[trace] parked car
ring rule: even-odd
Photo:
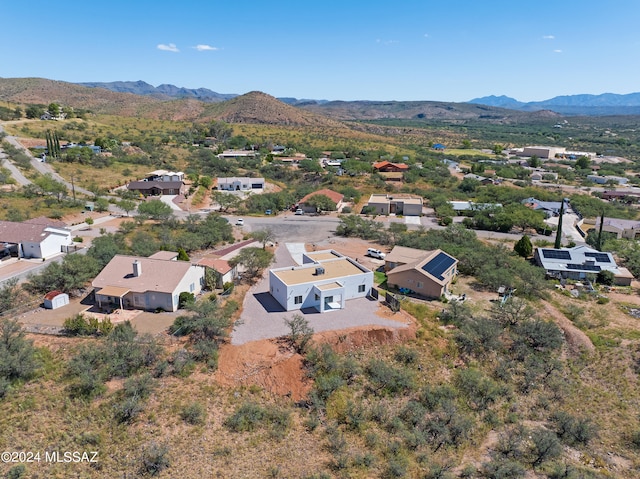
[[[295,215],[303,215],[304,213],[302,209],[298,208],[297,210],[296,208]]]
[[[372,248],[368,248],[367,252],[367,256],[368,256],[379,259],[384,259],[386,254],[379,250]]]
[[[272,210],[270,209],[268,209],[265,211],[265,215],[270,215],[272,214]]]
[[[239,226],[243,226],[244,224],[244,219],[240,218],[236,220],[235,225]]]

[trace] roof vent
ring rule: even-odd
[[[323,267],[316,267],[315,270],[315,275],[317,275],[317,276],[325,274],[325,268]]]

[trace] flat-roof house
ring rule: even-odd
[[[147,181],[161,181],[166,182],[170,181],[175,182],[180,181],[184,181],[185,172],[177,172],[165,170],[155,170],[148,173],[147,177]]]
[[[224,150],[223,152],[217,155],[218,158],[223,159],[228,159],[233,158],[237,159],[242,158],[251,158],[256,157],[258,153],[253,150]]]
[[[576,280],[585,279],[588,274],[597,274],[601,271],[611,271],[614,275],[616,285],[630,285],[633,277],[627,269],[617,265],[611,253],[607,252],[601,252],[584,245],[571,248],[551,249],[553,248],[536,248],[534,254],[534,258],[537,264],[545,269],[548,274]]]
[[[352,259],[335,252],[329,250],[304,254],[302,266],[286,267],[269,270],[269,288],[270,293],[286,311],[300,310],[310,308],[322,313],[333,310],[345,308],[345,302],[350,299],[367,296],[373,284],[373,272]]]
[[[127,308],[151,310],[177,311],[179,302],[179,296],[181,292],[200,293],[204,282],[204,266],[193,264],[189,262],[166,259],[121,255],[116,255],[101,271],[92,283],[94,289],[96,301],[101,308],[105,307],[119,309]]]
[[[375,213],[385,215],[392,214],[410,216],[418,216],[422,215],[423,198],[407,194],[372,194],[369,199],[367,206],[375,208]]]
[[[127,190],[137,192],[145,196],[177,195],[184,194],[186,190],[186,187],[183,181],[157,181],[132,181],[127,186]]]
[[[535,146],[534,146],[527,146],[523,148],[522,152],[517,152],[518,156],[522,156],[527,157],[536,156],[542,159],[549,159],[564,155],[566,152],[566,148],[562,147]]]
[[[344,195],[329,189],[322,189],[308,194],[301,199],[298,204],[299,208],[303,210],[306,213],[316,213],[317,211],[316,206],[306,203],[315,196],[323,195],[329,198],[332,202],[336,204],[336,210],[340,210],[342,208],[343,204]]]
[[[587,175],[587,179],[595,183],[600,184],[605,184],[609,182],[616,183],[622,185],[626,185],[629,180],[625,177],[616,176],[612,175],[604,176],[600,176],[596,174]]]
[[[396,246],[385,258],[385,270],[387,270],[387,285],[429,298],[438,298],[449,291],[450,286],[457,273],[457,266],[458,260],[439,249],[431,251],[427,251]]]
[[[22,222],[0,221],[0,245],[9,250],[12,255],[27,258],[47,258],[65,251],[67,247],[73,244],[71,230],[67,228],[65,224],[61,222],[40,217]]]
[[[484,185],[493,184],[493,179],[483,176],[472,173],[468,173],[463,176],[463,179],[472,179],[480,182],[480,183]]]
[[[502,208],[503,205],[500,203],[477,203],[469,201],[449,201],[448,203],[450,204],[455,212],[476,211],[484,210],[489,209]]]
[[[250,191],[260,189],[264,189],[265,185],[265,181],[264,178],[240,177],[217,177],[217,189],[223,191]]]

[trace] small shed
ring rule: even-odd
[[[47,309],[55,309],[69,304],[69,298],[68,294],[58,291],[53,291],[48,293],[44,297],[44,307]]]

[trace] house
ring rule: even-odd
[[[64,223],[46,218],[42,217],[21,222],[0,221],[0,245],[9,250],[11,255],[23,258],[40,258],[45,259],[66,251],[67,247],[73,244],[71,232]]]
[[[590,174],[592,175],[587,175],[587,179],[597,184],[606,184],[610,182],[616,183],[620,185],[625,185],[629,182],[628,178],[624,177],[610,175],[606,176],[600,176],[596,174]]]
[[[306,203],[315,196],[323,195],[329,198],[332,202],[336,204],[336,209],[338,212],[342,208],[343,204],[344,195],[329,189],[322,189],[315,192],[308,194],[301,199],[298,204],[298,208],[302,209],[306,213],[316,213],[317,209],[314,205]]]
[[[253,150],[224,150],[223,152],[217,155],[218,158],[223,159],[231,159],[250,158],[254,158],[259,154]]]
[[[525,146],[522,151],[517,151],[516,153],[518,156],[529,157],[535,156],[541,159],[549,159],[554,158],[557,156],[563,156],[566,152],[566,148],[562,147],[535,146]]]
[[[157,180],[149,181],[144,180],[142,181],[132,181],[127,186],[127,190],[130,191],[137,192],[144,196],[178,195],[186,193],[186,185],[181,181],[155,181]]]
[[[483,185],[493,184],[495,182],[490,178],[482,176],[472,173],[468,173],[463,176],[463,179],[472,179],[478,181]]]
[[[640,201],[640,192],[628,191],[604,191],[602,194],[602,198],[608,200],[615,200],[624,202],[629,203]]]
[[[439,249],[432,251],[427,251],[396,246],[385,258],[385,269],[387,273],[387,284],[398,289],[409,291],[428,298],[438,298],[449,291],[451,284],[457,273],[457,266],[458,260]]]
[[[625,238],[630,239],[640,239],[640,222],[636,220],[627,220],[615,218],[604,218],[602,230],[616,235],[617,239]],[[600,231],[600,218],[597,218],[595,225],[595,231]]]
[[[542,201],[538,200],[533,197],[529,197],[529,198],[522,200],[522,204],[536,211],[543,211],[548,218],[559,215],[562,203],[563,202],[552,202]],[[568,203],[565,199],[565,204],[564,211],[568,211]]]
[[[571,248],[553,249],[549,248],[535,248],[534,257],[537,264],[545,269],[546,273],[553,276],[578,280],[587,278],[587,274],[596,274],[602,271],[610,271],[614,274],[615,284],[628,286],[634,278],[627,269],[617,265],[611,253],[598,251],[587,246],[582,245]]]
[[[357,262],[334,251],[329,250],[303,254],[303,265],[273,269],[269,271],[269,291],[276,301],[287,311],[299,310],[309,308],[321,313],[338,309],[344,309],[346,301],[355,298],[366,297],[369,293],[373,284],[373,272],[369,270]]]
[[[164,170],[156,170],[148,173],[146,180],[149,181],[172,182],[177,182],[184,181],[185,176],[184,172],[176,172]]]
[[[394,163],[387,161],[377,162],[372,165],[374,170],[381,173],[402,173],[409,170],[409,166],[403,163]]]
[[[215,277],[215,284],[216,288],[222,288],[225,283],[233,282],[238,275],[238,271],[237,266],[231,266],[228,261],[220,258],[203,258],[196,263],[211,270]]]
[[[503,205],[500,203],[478,203],[467,201],[449,201],[448,203],[450,204],[455,212],[477,211],[481,210],[490,209],[501,208]]]
[[[94,289],[96,303],[102,308],[127,308],[151,310],[177,311],[180,293],[189,292],[195,295],[201,292],[204,281],[205,267],[188,262],[165,259],[170,256],[163,253],[163,255],[149,258],[123,255],[117,255],[105,266],[92,283]]]
[[[422,214],[423,198],[407,194],[396,194],[392,195],[386,194],[372,194],[366,206],[375,208],[375,214],[380,214],[387,215],[392,214],[410,216],[419,216]]]
[[[265,186],[265,182],[264,178],[238,177],[217,177],[217,189],[223,191],[240,191],[263,190]]]

